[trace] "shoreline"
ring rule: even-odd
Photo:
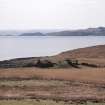
[[[101,67],[105,67],[105,63],[104,65],[105,59],[104,60],[105,56],[105,45],[97,45],[95,46],[91,46],[83,48],[80,48],[72,50],[65,51],[53,56],[48,56],[36,57],[32,57],[18,58],[6,60],[0,61],[0,68],[6,68],[13,67],[11,68],[17,67],[15,68],[20,67],[41,67],[41,64],[43,69],[45,65],[45,68],[61,66],[61,67],[66,68],[66,66],[75,67],[73,68],[77,67],[78,68],[80,66]]]
[[[5,101],[6,103],[14,101],[17,103],[20,102],[24,103],[28,100],[32,101],[33,104],[37,102],[37,104],[43,104],[43,101],[46,101],[46,105],[48,104],[49,100],[55,104],[53,105],[63,105],[67,104],[67,105],[71,103],[72,105],[79,104],[81,105],[81,103],[86,104],[89,102],[93,105],[97,103],[97,105],[101,103],[105,104],[105,45],[98,45],[100,46],[96,46],[79,49],[63,52],[57,55],[49,57],[45,57],[41,58],[42,57],[35,58],[37,57],[27,58],[22,58],[14,59],[7,61],[1,61],[0,64],[0,102],[1,102]]]

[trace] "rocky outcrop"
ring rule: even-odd
[[[70,67],[79,68],[79,65],[77,60],[73,60],[67,59],[55,62],[49,59],[42,58],[44,59],[40,58],[31,58],[25,59],[26,58],[22,59],[16,59],[12,60],[2,61],[0,63],[0,68],[10,68],[25,67],[31,67],[46,68],[54,68],[52,67],[59,68],[66,68]]]

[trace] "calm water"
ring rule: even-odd
[[[64,36],[60,37],[48,37],[42,36],[40,37],[0,37],[0,60],[4,60],[13,58],[24,57],[42,56],[46,56],[53,55],[57,54],[63,51],[79,48],[84,47],[96,45],[101,44],[105,44],[105,37],[103,36],[78,36],[76,37],[77,36],[62,37]]]

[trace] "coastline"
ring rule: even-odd
[[[99,45],[97,46],[96,46],[84,48],[64,52],[54,56],[46,57],[39,57],[25,58],[21,58],[3,61],[0,62],[0,102],[3,102],[3,99],[6,103],[10,102],[15,101],[15,103],[22,102],[27,102],[28,100],[32,101],[32,103],[42,104],[45,99],[46,104],[51,103],[50,101],[55,104],[60,105],[70,104],[71,103],[72,105],[79,104],[83,103],[84,104],[92,103],[92,105],[96,104],[96,103],[100,105],[100,104],[105,102],[105,50],[105,45]],[[31,105],[31,103],[27,104]],[[60,103],[63,102],[62,104]]]
[[[86,63],[97,67],[100,66],[98,67],[103,67],[105,66],[104,61],[105,63],[105,45],[95,45],[97,46],[93,46],[82,48],[80,48],[76,49],[63,52],[53,56],[48,56],[38,57],[34,57],[18,58],[8,60],[0,61],[0,67],[6,68],[13,67],[11,68],[16,67],[28,67],[29,64],[29,67],[38,67],[37,64],[38,62],[43,64],[44,66],[44,63],[46,67],[44,68],[47,68],[47,64],[51,64],[51,67],[57,66],[58,65],[59,66],[60,61],[63,64],[64,63],[68,63],[68,65],[67,66],[70,66],[71,68],[73,61],[75,65],[76,61],[78,63],[77,66],[80,65],[81,67],[83,63]],[[63,65],[66,67],[66,65],[67,64]],[[71,64],[69,64],[70,63],[71,61]],[[50,68],[50,65],[49,66]]]

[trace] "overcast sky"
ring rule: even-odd
[[[56,29],[61,28],[68,29],[72,29],[83,28],[92,27],[105,26],[105,0],[0,0],[0,29],[41,29],[52,29],[50,28]]]

